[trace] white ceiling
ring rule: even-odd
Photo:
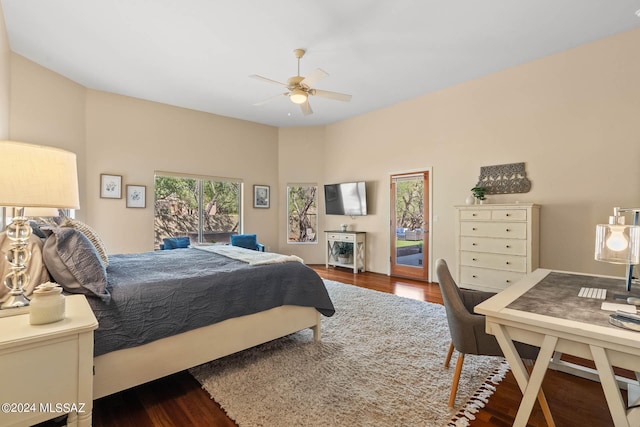
[[[0,0],[3,8],[11,50],[86,87],[275,126],[304,126],[329,124],[406,100],[640,26],[640,19],[635,13],[640,7],[639,0],[227,0]],[[306,116],[284,96],[260,107],[252,104],[283,92],[283,87],[248,78],[255,73],[281,82],[296,74],[297,64],[292,51],[298,47],[308,50],[301,62],[301,76],[321,67],[331,75],[317,83],[316,88],[353,94],[350,104],[311,96],[312,115]]]

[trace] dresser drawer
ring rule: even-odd
[[[479,267],[503,270],[519,272],[527,272],[527,258],[522,256],[495,254],[461,251],[461,265],[466,266]]]
[[[500,239],[484,237],[470,237],[461,237],[461,250],[466,251],[484,252],[491,253],[525,256],[527,253],[527,240],[509,239]]]
[[[465,220],[487,220],[491,219],[491,210],[481,210],[464,210],[460,211],[460,219]]]
[[[491,216],[492,220],[501,220],[512,221],[510,220],[519,221],[527,221],[527,214],[526,210],[522,209],[502,209],[500,210],[493,210]]]
[[[354,242],[355,240],[355,235],[353,234],[329,233],[327,236],[328,241],[329,240],[347,242]]]
[[[525,276],[525,273],[495,270],[471,267],[465,266],[461,266],[461,273],[460,286],[463,287],[466,285],[475,286],[479,286],[483,288],[495,288],[497,291],[502,290],[512,284],[515,283]]]
[[[460,222],[460,231],[462,236],[491,237],[521,239],[527,239],[527,223],[493,222]]]

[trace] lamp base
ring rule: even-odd
[[[7,309],[23,307],[29,305],[29,301],[22,292],[18,294],[14,294],[10,295],[6,301],[0,306],[0,309]]]

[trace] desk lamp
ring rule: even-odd
[[[56,148],[11,141],[0,141],[0,206],[10,206],[17,209],[17,216],[12,218],[12,223],[7,226],[6,233],[12,243],[5,257],[10,265],[10,270],[4,279],[4,285],[10,290],[8,299],[0,306],[1,309],[16,308],[29,305],[29,300],[25,297],[23,289],[29,282],[29,276],[26,271],[31,254],[28,243],[32,230],[24,214],[24,207],[43,208],[60,208],[79,209],[79,201],[76,156],[74,153]]]
[[[626,279],[626,291],[630,293],[633,276],[633,266],[640,263],[640,226],[638,226],[638,221],[640,213],[640,208],[626,208],[614,207],[614,215],[609,217],[609,224],[597,224],[596,231],[595,260],[618,264],[628,264]],[[633,225],[625,225],[625,217],[620,213],[629,212],[633,213],[634,217]]]

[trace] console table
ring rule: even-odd
[[[526,425],[552,356],[555,351],[594,361],[615,427],[631,427],[640,425],[640,407],[632,407],[639,402],[630,402],[631,409],[627,410],[614,374],[613,366],[640,372],[640,333],[609,325],[608,318],[611,312],[600,310],[602,301],[613,302],[614,293],[625,293],[625,280],[538,269],[515,284],[475,307],[475,312],[486,316],[486,331],[495,336],[524,395],[514,422],[515,427]],[[540,352],[530,377],[517,353],[513,341],[522,342],[540,347]],[[606,300],[577,297],[581,287],[594,288],[603,288],[607,290]]]
[[[325,231],[327,241],[326,254],[326,268],[330,265],[352,268],[354,273],[358,273],[360,271],[364,272],[366,264],[366,232],[361,232]],[[340,259],[337,252],[336,248],[345,244],[351,246],[352,251],[351,256],[347,259]]]

